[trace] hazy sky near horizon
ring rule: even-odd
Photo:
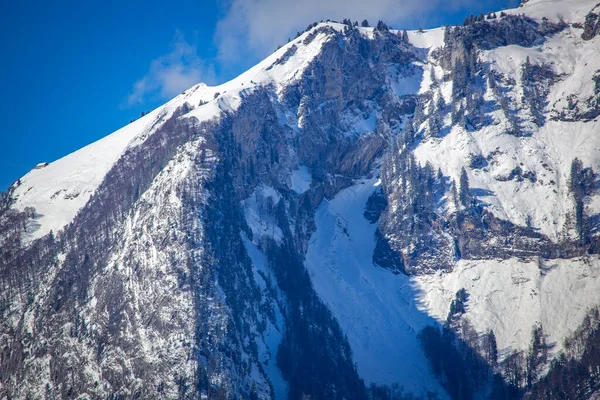
[[[253,65],[315,20],[350,18],[361,21],[366,18],[373,26],[380,18],[396,29],[414,29],[461,23],[465,16],[516,7],[519,0],[424,0],[419,2],[390,0],[181,0],[175,3],[152,1],[86,1],[64,0],[52,2],[38,0],[26,1],[5,2],[0,16],[0,74],[2,81],[0,105],[4,118],[0,130],[0,191],[6,190],[11,183],[42,161],[51,162],[111,133],[146,111],[153,109],[199,81],[214,84],[229,80]]]

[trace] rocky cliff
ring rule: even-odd
[[[544,391],[533,387],[544,377],[553,358],[566,353],[580,358],[565,342],[581,324],[588,309],[599,304],[598,175],[600,160],[598,128],[598,42],[594,3],[533,0],[518,9],[467,18],[463,25],[422,32],[394,31],[381,22],[375,29],[331,22],[317,24],[233,81],[212,88],[200,83],[134,123],[81,150],[22,177],[0,199],[0,398],[257,398],[382,399],[411,396],[447,398],[515,397]],[[447,365],[461,366],[460,373],[449,373]]]

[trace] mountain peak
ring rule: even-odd
[[[462,26],[407,32],[391,31],[383,22],[374,28],[327,22],[315,25],[233,80],[213,87],[200,83],[122,129],[59,160],[32,171],[11,188],[9,203],[0,197],[0,394],[16,398],[127,398],[374,399],[413,396],[447,398],[548,398],[558,384],[567,397],[583,398],[600,385],[599,377],[581,372],[599,370],[597,342],[600,298],[600,136],[600,63],[596,17],[588,1],[531,0],[518,9],[467,18]]]

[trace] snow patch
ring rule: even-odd
[[[362,216],[367,200],[376,188],[377,178],[360,181],[355,185],[343,190],[330,201],[324,200],[317,210],[315,215],[316,229],[309,242],[305,264],[310,274],[315,290],[333,313],[348,338],[359,373],[367,383],[387,384],[398,383],[414,393],[423,393],[427,390],[444,394],[436,379],[431,375],[428,365],[417,338],[418,333],[424,326],[435,323],[430,317],[418,310],[413,283],[405,275],[394,275],[389,271],[374,265],[372,259],[375,243],[376,224],[371,224]]]
[[[501,358],[516,350],[527,350],[531,339],[532,328],[537,322],[541,323],[549,343],[556,344],[552,351],[556,354],[562,350],[564,340],[579,326],[588,310],[600,303],[600,256],[591,256],[585,258],[565,260],[564,259],[524,261],[516,259],[502,260],[460,260],[452,272],[415,277],[421,292],[422,309],[442,322],[446,319],[450,305],[457,291],[463,288],[469,293],[466,316],[480,334],[487,333],[491,328],[496,336]]]
[[[306,166],[302,165],[298,169],[293,171],[291,175],[291,188],[295,193],[301,194],[305,192],[309,189],[312,182],[312,175],[310,171]]]
[[[263,185],[259,185],[253,192],[250,197],[242,201],[242,206],[246,221],[252,232],[254,241],[264,236],[271,237],[279,244],[283,238],[283,233],[277,225],[274,211],[281,197],[273,188]]]

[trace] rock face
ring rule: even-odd
[[[588,13],[585,19],[584,27],[584,31],[581,35],[582,39],[586,40],[590,40],[596,36],[600,31],[600,23],[599,16],[597,12],[599,6],[597,6]]]
[[[537,1],[519,8],[533,15],[508,14],[471,17],[460,27],[402,34],[379,24],[377,29],[334,23],[318,24],[237,79],[214,89],[201,84],[101,142],[22,177],[0,201],[0,398],[302,398],[331,399],[402,398],[407,391],[425,397],[521,396],[539,380],[550,357],[541,358],[541,325],[537,331],[535,352],[524,353],[530,337],[515,343],[489,315],[495,310],[483,308],[474,324],[485,290],[458,288],[438,302],[433,288],[469,263],[488,265],[504,261],[519,265],[563,263],[598,265],[598,190],[597,79],[591,93],[574,89],[590,68],[600,68],[600,58],[592,58],[582,72],[573,62],[556,63],[557,48],[592,53],[600,42],[589,32],[594,21],[585,20],[585,47],[576,49],[569,22],[536,15]],[[104,162],[87,179],[59,180],[66,170],[87,171],[85,151],[94,151]],[[464,375],[448,374],[444,365],[460,365]],[[570,333],[557,330],[548,334],[562,342]],[[558,319],[573,311],[562,303]],[[518,276],[510,285],[529,283]],[[560,102],[572,95],[573,107]],[[518,328],[529,332],[534,324]]]

